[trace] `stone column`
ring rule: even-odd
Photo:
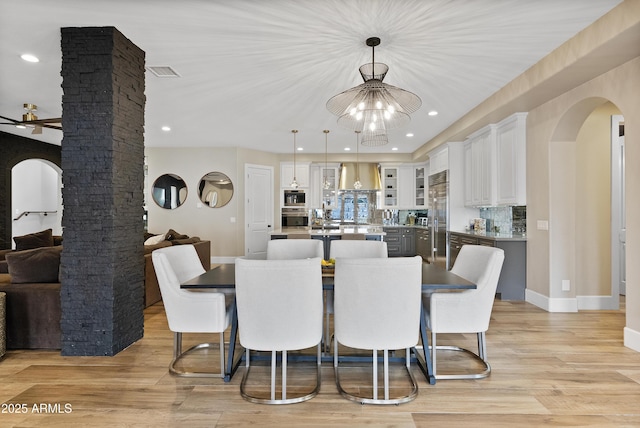
[[[62,155],[64,213],[62,221],[64,241],[61,261],[62,355],[114,355],[143,336],[144,278],[143,235],[143,191],[145,79],[145,54],[114,27],[62,28],[63,128]]]

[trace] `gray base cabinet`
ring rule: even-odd
[[[430,233],[429,229],[416,229],[416,253],[422,257],[426,261],[430,259],[430,247],[431,249]]]
[[[497,288],[497,294],[501,300],[525,300],[526,278],[526,241],[520,240],[516,240],[512,241],[507,239],[499,240],[456,233],[451,232],[449,237],[450,243],[450,265],[452,266],[462,245],[482,245],[500,248],[504,250],[505,258]]]
[[[414,228],[408,227],[385,227],[383,229],[386,234],[383,241],[387,242],[388,256],[393,257],[412,256],[416,255],[416,232]]]

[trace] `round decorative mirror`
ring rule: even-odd
[[[182,205],[185,201],[187,197],[187,186],[184,180],[180,176],[173,174],[164,174],[156,179],[153,185],[152,194],[153,199],[158,206],[167,209],[174,209]]]
[[[204,175],[200,181],[198,192],[201,202],[211,207],[216,208],[222,207],[229,203],[233,195],[233,184],[230,179],[226,174],[219,172],[211,172]]]

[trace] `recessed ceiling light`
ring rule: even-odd
[[[408,133],[407,132],[406,137],[412,137],[415,135],[412,133]]]
[[[430,111],[428,113],[429,116],[434,116],[438,115],[438,112],[434,110]]]
[[[390,150],[395,151],[399,150],[398,149],[397,147],[394,147]]]
[[[297,149],[298,151],[302,151],[305,149],[301,147],[298,147]]]
[[[36,63],[39,62],[39,59],[35,56],[31,54],[25,54],[21,55],[21,57],[22,59],[28,62]]]
[[[170,131],[172,129],[168,126],[162,126],[162,128],[161,129],[166,132]]]
[[[25,129],[28,128],[24,125],[16,125],[16,128],[21,129]]]
[[[352,150],[348,147],[345,147],[344,150],[345,151],[349,151]]]

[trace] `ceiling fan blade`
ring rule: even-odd
[[[28,121],[24,121],[21,123],[30,124],[40,125],[47,124],[57,124],[55,123],[61,124],[61,118],[49,118],[45,119],[39,119]]]
[[[62,126],[61,123],[43,123],[38,126],[42,127],[49,128],[49,129],[62,130]]]
[[[11,118],[3,116],[0,116],[0,118],[6,120],[10,122],[6,123],[1,123],[4,124],[13,124],[11,125],[19,124],[19,122]]]
[[[0,116],[0,118],[9,122],[0,122],[0,125],[14,125],[35,126],[34,130],[31,134],[42,134],[42,127],[58,130],[62,130],[61,118],[54,118],[40,119],[29,121],[20,121],[4,116]],[[38,132],[34,131],[39,128]]]

